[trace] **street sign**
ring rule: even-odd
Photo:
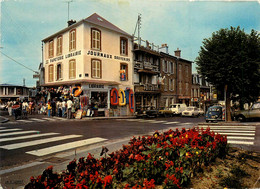
[[[34,73],[33,78],[39,78],[41,76],[39,74],[35,74]]]

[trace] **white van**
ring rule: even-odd
[[[170,108],[169,108],[172,112],[174,114],[178,115],[182,114],[182,112],[186,110],[187,107],[186,104],[174,104],[170,105]]]

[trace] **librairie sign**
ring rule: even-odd
[[[69,58],[76,56],[81,55],[81,50],[73,52],[72,52],[65,55],[57,56],[57,57],[46,60],[46,64],[50,62],[50,63],[58,61]]]

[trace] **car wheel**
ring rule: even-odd
[[[237,118],[238,121],[243,122],[247,119],[242,115],[239,115]]]

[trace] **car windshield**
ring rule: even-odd
[[[176,105],[172,105],[172,108],[176,108],[178,106]]]
[[[213,112],[217,112],[221,111],[221,108],[215,107],[211,107],[213,108],[209,108],[209,111]]]
[[[252,108],[253,109],[260,109],[260,103],[257,103],[253,105]]]

